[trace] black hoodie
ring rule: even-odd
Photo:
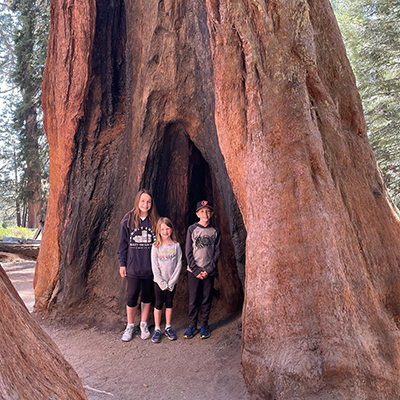
[[[122,222],[120,233],[120,240],[118,250],[119,266],[126,266],[126,273],[128,277],[146,279],[152,279],[153,275],[151,265],[151,247],[155,240],[155,235],[152,230],[150,220],[148,215],[144,220],[140,219],[139,227],[132,230],[128,225],[128,216],[125,216]]]

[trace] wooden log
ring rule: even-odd
[[[29,258],[32,259],[37,259],[39,251],[40,245],[40,243],[10,243],[0,242],[0,252],[4,252],[8,253],[17,254],[23,257]]]

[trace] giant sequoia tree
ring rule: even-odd
[[[72,318],[109,318],[124,313],[124,293],[117,270],[116,251],[120,219],[131,206],[138,187],[145,186],[153,191],[161,215],[169,215],[175,222],[182,242],[186,226],[192,221],[195,202],[206,195],[214,201],[224,239],[220,273],[221,302],[227,313],[240,305],[244,281],[243,369],[248,388],[256,397],[276,399],[303,399],[394,398],[399,391],[399,298],[400,226],[398,216],[388,197],[367,138],[360,100],[329,0],[230,0],[135,0],[94,1],[55,0],[52,4],[52,21],[43,93],[45,124],[50,146],[50,192],[46,223],[35,276],[36,311]],[[179,288],[185,297],[183,273]]]

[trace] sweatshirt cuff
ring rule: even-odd
[[[192,272],[197,278],[197,274],[198,275],[203,271],[200,267],[196,266],[194,267],[190,267],[192,271]]]
[[[206,272],[207,272],[209,276],[210,275],[214,273],[216,269],[216,265],[213,263],[210,264],[210,265],[204,268]]]

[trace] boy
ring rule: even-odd
[[[184,334],[184,338],[192,338],[197,332],[197,323],[199,310],[201,313],[201,325],[200,336],[202,340],[211,336],[208,323],[212,300],[214,281],[215,276],[217,272],[217,263],[220,253],[220,247],[221,239],[219,230],[209,222],[213,214],[213,207],[208,201],[204,200],[197,203],[196,212],[199,221],[188,228],[185,251],[187,260],[189,300],[189,317],[190,325]]]

